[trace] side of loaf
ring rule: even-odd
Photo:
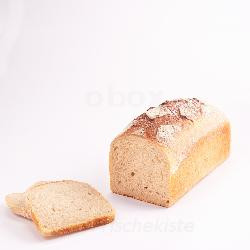
[[[156,107],[151,108],[135,119],[130,124],[119,136],[115,138],[111,145],[110,154],[110,184],[112,192],[161,206],[168,207],[172,205],[198,182],[207,175],[217,166],[223,162],[229,155],[230,147],[230,125],[228,119],[218,109],[206,104],[195,98],[191,99],[180,99],[172,101],[167,101]]]

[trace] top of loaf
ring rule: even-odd
[[[131,135],[136,135],[156,142],[170,149],[176,157],[177,161],[173,164],[177,165],[186,157],[193,144],[198,141],[201,137],[227,120],[225,116],[217,109],[211,106],[206,104],[195,98],[191,98],[187,99],[178,99],[164,102],[157,107],[152,107],[131,122],[124,132],[124,134]]]
[[[132,134],[139,135],[153,139],[155,138],[159,142],[164,144],[168,142],[170,138],[182,130],[184,127],[191,126],[194,121],[198,119],[202,116],[203,112],[204,103],[195,98],[190,99],[179,99],[171,101],[166,101],[161,104],[157,107],[151,107],[144,113],[135,119],[133,121],[127,128],[127,132]]]

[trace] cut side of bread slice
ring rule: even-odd
[[[50,183],[46,181],[41,181],[34,184],[23,193],[15,193],[7,195],[5,199],[6,201],[7,206],[11,209],[11,211],[17,215],[21,216],[28,219],[31,219],[30,209],[27,208],[25,202],[27,194],[35,187],[45,184]]]
[[[46,237],[63,235],[110,223],[114,220],[115,213],[109,202],[104,199],[102,195],[89,185],[85,183],[67,180],[68,181],[63,181],[55,182],[35,187],[27,195],[25,201],[26,207],[30,208],[32,220],[33,220],[41,234]]]

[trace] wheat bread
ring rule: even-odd
[[[111,189],[114,193],[131,197],[143,201],[166,207],[168,207],[172,205],[198,182],[220,164],[229,156],[230,146],[230,125],[228,120],[222,112],[215,108],[202,102],[195,98],[191,99],[180,99],[172,101],[166,101],[159,106],[150,108],[144,113],[132,121],[126,129],[119,135],[114,140],[111,145],[109,170],[110,172],[110,183]]]

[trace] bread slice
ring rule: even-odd
[[[27,212],[25,205],[25,194],[23,193],[13,193],[6,196],[5,199],[7,205],[11,210],[14,214],[21,216],[25,218],[30,219],[30,217],[28,213]]]
[[[159,107],[151,108],[137,118],[112,142],[110,152],[110,180],[111,190],[115,193],[131,197],[161,206],[168,207],[172,205],[198,182],[220,164],[229,156],[230,146],[230,123],[221,111],[194,98],[192,99],[181,99],[162,103]]]
[[[14,214],[15,212],[15,214],[31,220],[31,215],[28,208],[26,207],[25,202],[27,194],[35,187],[45,184],[50,183],[46,181],[42,181],[34,184],[23,193],[15,193],[7,195],[5,199],[6,201],[7,206],[11,209]]]
[[[46,237],[63,235],[82,230],[106,224],[112,222],[115,216],[115,212],[109,203],[102,196],[102,195],[89,185],[85,183],[67,180],[69,181],[65,181],[55,182],[35,187],[26,195],[26,207],[30,207],[32,220],[33,220],[41,234]]]

